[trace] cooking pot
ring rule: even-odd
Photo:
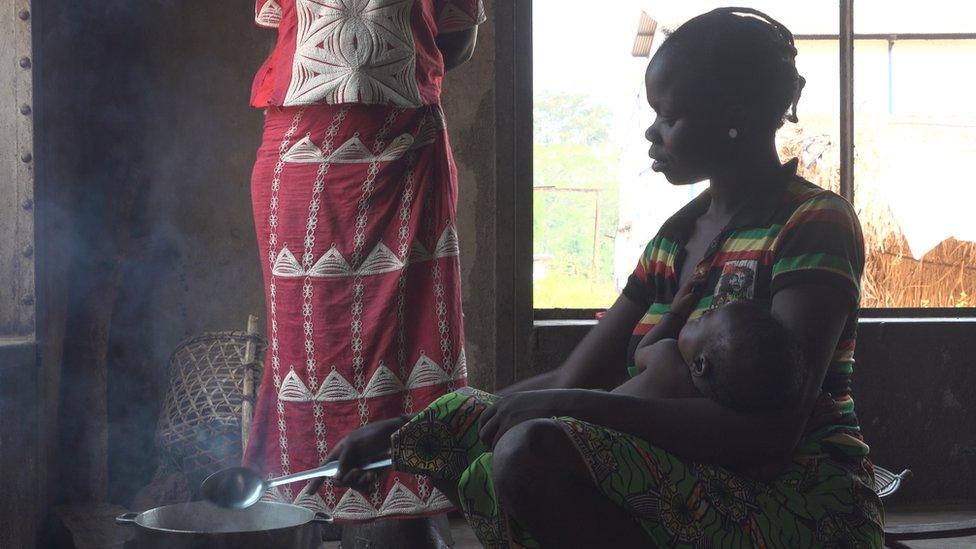
[[[260,502],[243,509],[232,509],[222,508],[205,501],[197,501],[159,507],[139,513],[126,513],[116,518],[117,524],[130,525],[136,528],[135,547],[140,549],[171,548],[213,549],[220,548],[262,549],[277,548],[312,549],[322,544],[321,524],[332,522],[330,517],[324,513],[317,513],[299,506],[278,503]]]

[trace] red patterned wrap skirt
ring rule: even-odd
[[[271,478],[319,466],[328,451],[351,431],[370,422],[419,411],[440,396],[466,384],[456,217],[457,175],[440,105],[412,109],[363,105],[320,105],[301,107],[271,107],[266,111],[265,126],[252,177],[252,205],[265,284],[268,348],[250,437],[243,461]],[[389,471],[366,494],[325,483],[317,494],[301,494],[304,483],[276,488],[264,497],[331,513],[340,523],[435,514],[451,509],[451,503],[422,476]]]

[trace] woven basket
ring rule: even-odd
[[[256,334],[244,332],[215,332],[207,333],[184,340],[175,350],[170,360],[170,379],[159,421],[156,438],[164,463],[184,474],[192,487],[198,486],[206,476],[222,468],[240,465],[242,454],[242,421],[248,425],[250,418],[245,419],[244,376],[250,376],[255,386],[260,378],[260,360],[265,348],[265,341]],[[248,342],[252,342],[253,361],[246,360]]]

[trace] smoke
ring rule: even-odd
[[[263,312],[263,294],[248,197],[249,172],[260,134],[261,113],[247,106],[251,77],[266,50],[265,36],[251,26],[251,5],[193,0],[74,0],[37,6],[34,19],[38,145],[38,212],[45,220],[45,249],[60,253],[45,260],[50,311],[64,310],[64,353],[58,406],[57,499],[64,502],[108,500],[125,506],[138,489],[150,482],[157,460],[153,439],[168,372],[168,357],[181,339],[204,331],[243,329],[248,313]]]

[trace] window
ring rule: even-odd
[[[976,194],[966,176],[967,160],[976,149],[976,102],[970,101],[976,79],[966,68],[976,53],[976,33],[966,34],[976,8],[946,0],[927,4],[924,15],[907,5],[874,0],[858,0],[854,16],[853,99],[853,149],[843,145],[839,12],[820,3],[754,2],[750,4],[783,22],[796,35],[798,69],[808,82],[799,105],[799,124],[786,124],[777,136],[782,156],[800,158],[800,175],[839,193],[844,149],[853,151],[853,199],[865,229],[868,257],[864,280],[863,307],[966,307],[976,300],[976,219],[966,211]],[[643,74],[647,61],[670,30],[694,15],[725,4],[713,1],[659,2],[623,0],[596,8],[582,0],[533,0],[533,305],[539,318],[552,317],[554,309],[572,309],[575,316],[592,318],[593,310],[608,307],[621,290],[641,250],[664,220],[707,185],[674,187],[650,169],[644,132],[654,115],[644,100]]]
[[[926,3],[924,11],[911,4],[860,0],[854,3],[854,197],[864,229],[867,249],[863,306],[875,307],[976,307],[976,217],[971,214],[976,193],[969,175],[976,147],[976,106],[971,99],[976,88],[976,78],[968,68],[976,57],[976,8],[972,4],[940,0]]]
[[[630,2],[605,3],[599,10],[581,0],[536,0],[533,4],[533,109],[534,131],[533,158],[533,300],[535,308],[600,308],[612,303],[619,291],[616,258],[629,254],[618,250],[622,200],[631,181],[626,172],[642,169],[632,165],[630,150],[641,141],[646,114],[641,106],[642,73],[647,60],[630,56],[639,10]]]

